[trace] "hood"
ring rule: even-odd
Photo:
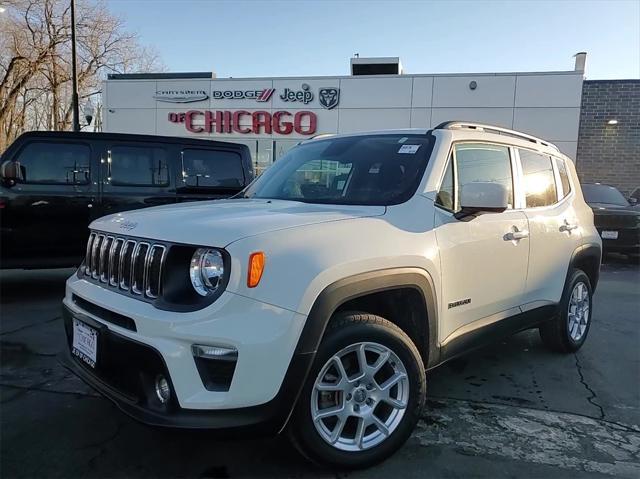
[[[359,206],[314,204],[281,200],[251,199],[235,199],[184,203],[123,212],[103,217],[91,223],[91,229],[118,234],[181,243],[223,247],[239,239],[268,232],[307,225],[358,218],[383,215],[387,209],[383,206]]]
[[[640,208],[635,206],[627,205],[619,205],[604,203],[589,203],[589,205],[593,210],[595,215],[604,215],[611,214],[622,215],[627,214],[632,215],[636,215],[640,214]]]

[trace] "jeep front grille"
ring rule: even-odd
[[[153,299],[157,298],[161,292],[162,270],[166,251],[166,247],[160,244],[96,232],[92,232],[88,240],[83,271],[85,276],[112,288]]]

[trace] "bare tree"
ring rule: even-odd
[[[71,128],[72,116],[71,91],[71,59],[70,4],[69,0],[13,0],[2,3],[6,10],[0,18],[0,153],[23,131],[35,129],[65,130]],[[126,30],[123,20],[109,12],[103,0],[77,0],[76,27],[79,95],[81,100],[97,102],[102,80],[107,73],[159,70],[164,69],[154,51],[141,46],[136,35]]]

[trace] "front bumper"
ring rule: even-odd
[[[110,400],[129,416],[148,425],[192,429],[214,429],[220,432],[239,434],[246,433],[267,435],[279,433],[286,424],[312,361],[314,354],[296,354],[287,371],[286,380],[273,400],[257,406],[212,410],[185,409],[180,406],[174,393],[167,403],[163,404],[154,396],[153,379],[156,374],[164,374],[168,379],[173,393],[173,382],[161,354],[153,348],[119,334],[87,316],[73,312],[63,305],[63,317],[69,345],[71,340],[73,318],[75,317],[99,330],[99,354],[107,355],[103,362],[93,369],[71,353],[70,346],[59,356],[60,363],[98,392]]]
[[[602,239],[603,252],[608,253],[639,254],[640,254],[640,228],[635,228],[597,227],[598,233],[602,238],[603,231],[615,231],[619,234],[617,239]]]
[[[158,310],[149,304],[117,293],[73,275],[68,281],[63,307],[69,346],[72,340],[71,323],[73,315],[98,330],[98,366],[94,370],[67,351],[61,361],[86,382],[113,401],[126,413],[145,423],[163,426],[215,429],[233,429],[251,426],[271,432],[282,428],[292,409],[313,357],[309,350],[296,349],[306,316],[231,293],[225,293],[211,305],[201,310],[185,313]],[[237,350],[237,360],[228,388],[221,390],[212,390],[202,376],[192,352],[194,344],[231,347]],[[154,400],[155,378],[159,373],[168,378],[172,391],[170,403],[164,405]]]

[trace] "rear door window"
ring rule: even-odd
[[[196,188],[211,188],[215,187],[228,188],[238,188],[244,186],[245,182],[241,156],[234,152],[204,149],[189,148],[182,150],[182,172],[181,179],[184,186]]]
[[[519,149],[520,160],[522,167],[527,208],[552,205],[557,202],[557,194],[554,174],[550,156],[541,154],[527,150]]]
[[[169,175],[166,150],[160,147],[119,145],[111,147],[108,156],[108,174],[110,183],[115,186],[167,186],[169,182]]]
[[[16,159],[22,171],[22,183],[45,184],[60,184],[83,185],[90,183],[90,165],[91,151],[88,145],[76,143],[50,142],[33,142],[28,144],[21,150]]]

